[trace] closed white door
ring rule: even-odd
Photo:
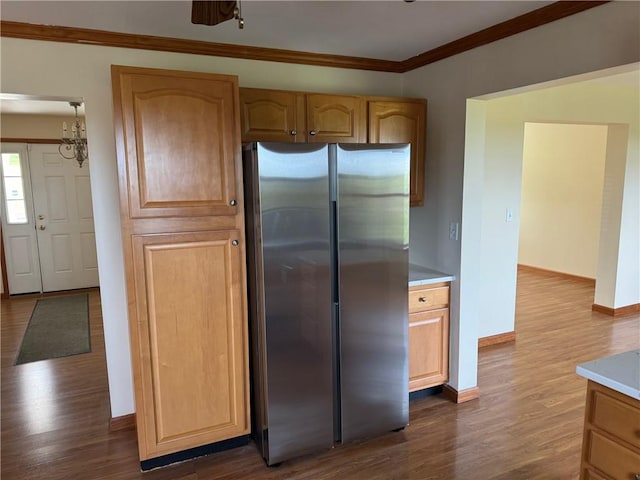
[[[33,195],[34,210],[42,279],[42,288],[44,292],[93,287],[99,284],[89,171],[90,162],[86,160],[81,169],[75,160],[67,159],[60,155],[57,145],[34,145],[29,146],[29,162]]]
[[[1,169],[2,177],[2,211],[1,215],[8,284],[7,288],[10,294],[41,292],[41,277],[38,256],[38,250],[32,201],[27,148],[26,144],[15,144],[3,143],[1,147],[2,155]]]

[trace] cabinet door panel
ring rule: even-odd
[[[409,315],[409,392],[442,384],[447,380],[448,370],[448,353],[449,319],[448,309],[444,308],[416,313]]]
[[[279,91],[246,88],[240,90],[241,126],[241,134],[243,142],[258,141],[283,142],[295,142],[304,141],[305,136],[304,119],[304,104],[298,105],[303,102],[302,95],[295,92]],[[301,105],[303,110],[298,112]]]
[[[122,122],[126,170],[120,173],[126,177],[128,213],[131,218],[196,215],[237,215],[237,207],[230,204],[236,197],[235,161],[240,152],[237,146],[237,128],[234,121],[237,86],[234,80],[200,78],[196,73],[192,79],[187,73],[177,77],[161,73],[138,73],[121,68],[120,74],[114,77],[114,88],[120,98],[116,100],[116,123]]]
[[[232,241],[240,238],[240,231],[226,231],[173,234],[139,235],[132,236],[139,331],[140,351],[144,359],[141,370],[144,401],[144,420],[147,454],[153,456],[248,433],[247,413],[244,406],[247,396],[244,353],[246,346],[242,311],[243,307],[241,285],[242,260],[241,247],[232,245]]]
[[[328,142],[357,143],[366,141],[366,111],[363,98],[355,96],[345,96],[318,94],[308,94],[306,97],[308,142]]]
[[[426,121],[426,101],[407,102],[375,101],[369,103],[369,143],[411,143],[410,203],[412,206],[424,204],[424,173],[425,151]]]

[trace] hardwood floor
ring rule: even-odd
[[[364,479],[369,480],[433,479],[562,480],[578,478],[586,381],[574,373],[578,363],[640,347],[640,315],[615,318],[591,311],[594,287],[581,281],[555,277],[533,272],[520,272],[519,276],[515,343],[482,348],[479,354],[480,399],[457,405],[437,396],[411,401],[410,424],[403,432],[393,433],[368,441],[339,447],[326,452],[283,463],[281,467],[267,469],[253,445],[140,474],[134,430],[109,432],[109,410],[99,293],[90,293],[92,353],[16,366],[13,363],[36,298],[2,299],[1,412],[1,479],[6,480],[118,479],[177,480],[287,479],[292,480]]]

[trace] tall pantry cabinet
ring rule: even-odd
[[[121,213],[130,327],[139,454],[143,460],[248,434],[250,429],[249,410],[248,344],[245,281],[245,244],[237,77],[232,76],[113,66],[112,75]]]

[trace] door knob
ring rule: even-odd
[[[44,225],[40,225],[39,228],[41,230],[45,230],[46,228],[46,226]]]
[[[237,240],[233,240],[232,243],[233,246],[237,246],[239,245],[239,241]]]
[[[289,132],[291,136],[295,136],[297,135],[297,131],[295,129],[293,130],[292,130]]]
[[[235,206],[237,205],[237,201],[235,199],[233,200],[232,200],[229,202],[231,206]]]

